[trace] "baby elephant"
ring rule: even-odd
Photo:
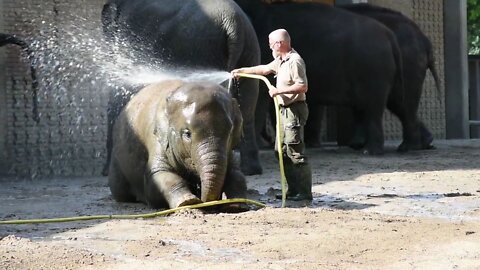
[[[150,85],[139,91],[127,104],[117,119],[113,129],[113,146],[108,181],[111,192],[115,200],[122,202],[141,201],[154,208],[172,208],[220,199],[224,193],[227,198],[246,198],[246,180],[233,156],[233,149],[240,141],[242,126],[242,117],[236,100],[221,86],[205,82],[188,83],[180,80],[172,80]]]

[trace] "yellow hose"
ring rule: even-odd
[[[282,200],[282,207],[285,207],[286,197],[286,179],[284,170],[284,166],[282,149],[282,145],[283,131],[281,127],[279,105],[278,101],[278,97],[274,97],[274,101],[276,117],[276,137],[278,152],[279,163],[281,178]],[[273,88],[273,86],[270,82],[265,76],[253,74],[242,73],[238,73],[237,76],[256,79],[263,80],[269,89],[269,90]]]
[[[167,215],[181,210],[188,209],[194,209],[218,205],[224,204],[237,203],[243,203],[252,204],[262,208],[267,206],[266,205],[256,201],[252,200],[239,198],[229,199],[214,201],[207,202],[193,205],[189,205],[176,208],[172,209],[168,209],[163,211],[144,214],[116,215],[101,215],[89,216],[67,217],[63,218],[41,219],[13,220],[0,221],[0,225],[11,225],[28,224],[51,223],[67,222],[80,221],[94,220],[105,219],[129,219],[146,218],[150,218]]]

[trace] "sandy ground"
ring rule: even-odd
[[[480,269],[480,140],[465,141],[436,141],[436,150],[396,154],[392,144],[387,147],[387,153],[380,157],[364,156],[347,148],[326,146],[322,149],[309,149],[308,154],[314,169],[314,199],[312,203],[288,204],[288,208],[280,208],[280,201],[274,199],[273,194],[280,189],[280,174],[272,151],[261,151],[265,174],[248,178],[249,198],[267,203],[267,208],[240,213],[205,213],[199,210],[187,210],[164,217],[130,220],[108,220],[28,225],[0,225],[0,269],[278,269]],[[0,191],[0,219],[50,218],[82,215],[107,214],[146,213],[154,211],[140,204],[122,204],[113,202],[104,177],[77,179],[19,180],[3,179]]]

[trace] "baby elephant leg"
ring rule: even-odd
[[[246,193],[247,189],[245,177],[244,176],[240,169],[234,168],[228,170],[225,179],[224,187],[223,190],[227,198],[246,198]]]
[[[159,172],[152,175],[148,180],[145,187],[145,198],[147,203],[151,206],[157,208],[164,206],[165,201],[170,208],[174,208],[187,205],[197,204],[202,202],[199,198],[192,193],[186,180],[176,174],[169,172]]]

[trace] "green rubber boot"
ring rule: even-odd
[[[309,164],[294,164],[289,160],[284,160],[284,166],[285,176],[287,181],[288,187],[287,196],[287,200],[297,201],[308,200],[312,200],[312,195],[311,191],[312,183],[312,178],[311,169]],[[276,196],[277,200],[282,198],[282,194],[277,194]]]
[[[313,198],[311,190],[312,190],[312,176],[311,169],[309,164],[297,164],[293,166],[293,173],[295,176],[291,182],[295,182],[295,188],[296,194],[288,196],[287,199],[290,200],[295,201],[312,200]],[[290,187],[290,182],[289,185]]]

